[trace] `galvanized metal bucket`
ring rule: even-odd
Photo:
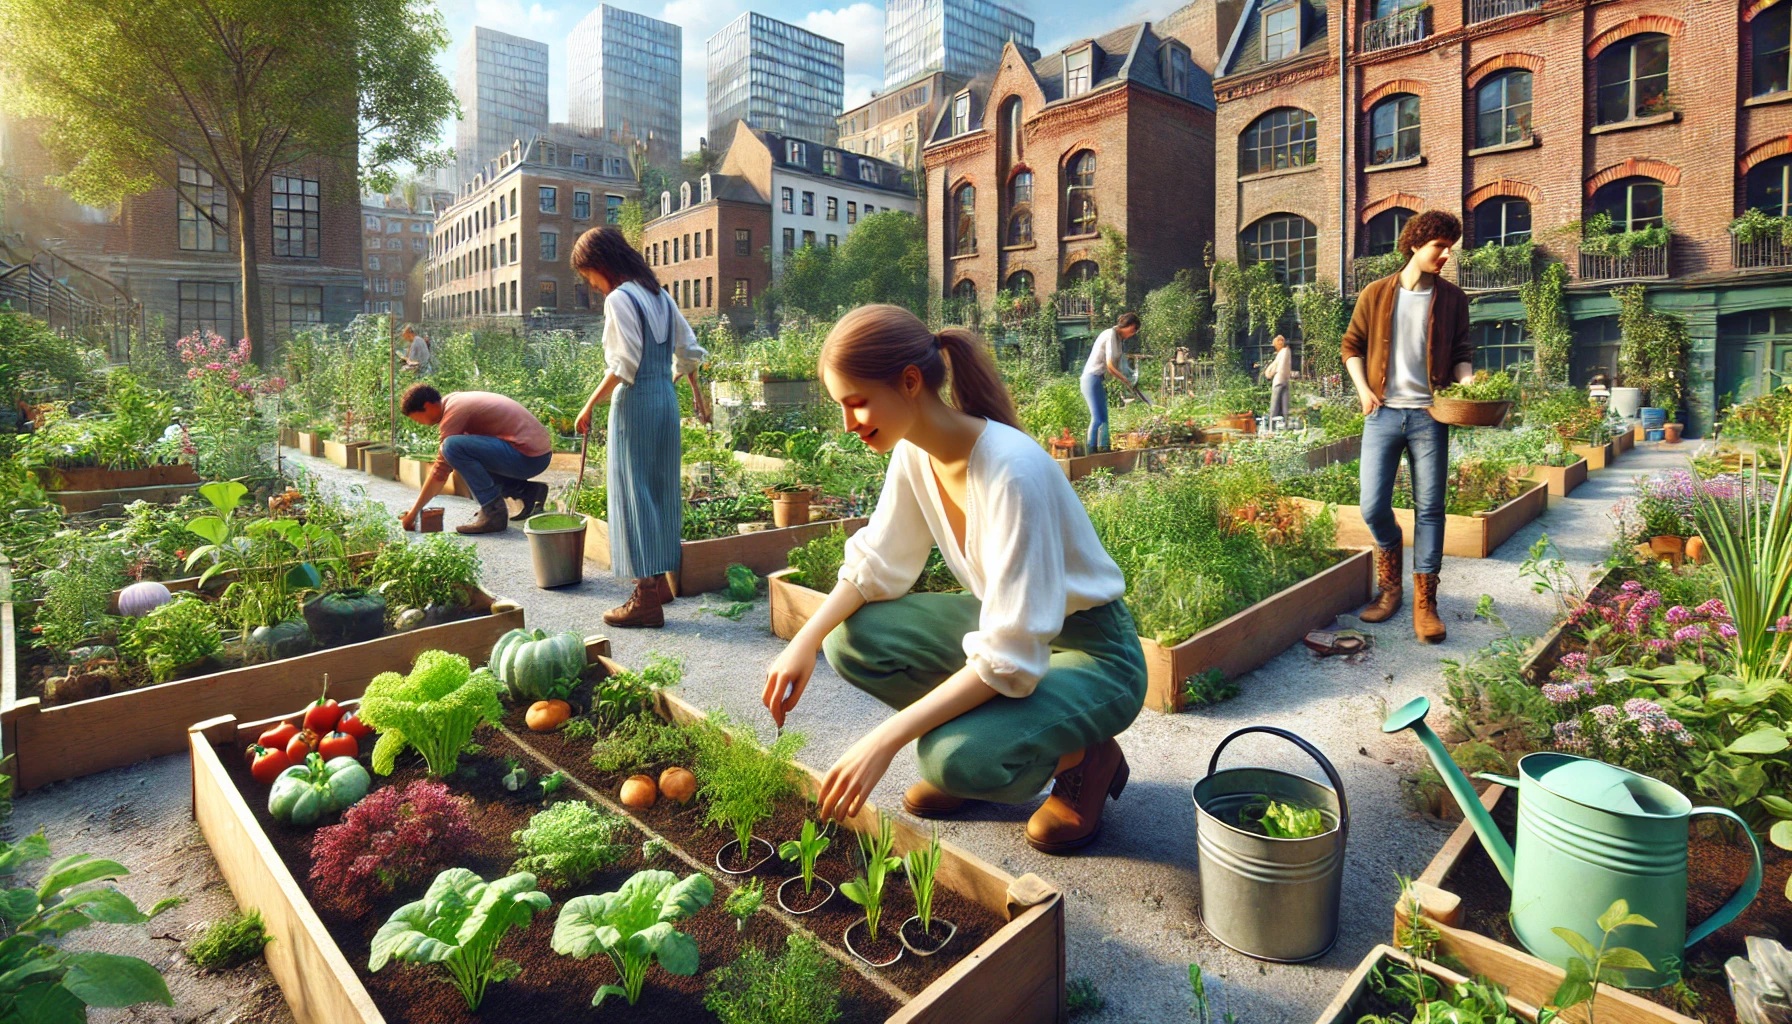
[[[1330,761],[1315,747],[1291,732],[1270,726],[1250,726],[1231,733],[1214,750],[1206,776],[1193,786],[1201,894],[1200,918],[1207,931],[1222,944],[1254,958],[1278,962],[1300,962],[1323,956],[1334,944],[1337,934],[1348,821],[1347,805],[1340,778]],[[1217,770],[1220,755],[1233,740],[1251,733],[1268,733],[1293,743],[1316,761],[1330,782],[1329,787],[1298,775],[1261,766]],[[1315,837],[1281,840],[1235,826],[1240,808],[1252,799],[1261,797],[1318,808],[1332,829]]]

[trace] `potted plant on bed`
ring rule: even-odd
[[[792,474],[779,477],[761,492],[772,502],[774,525],[778,528],[805,525],[810,522],[810,507],[817,494],[817,488]]]

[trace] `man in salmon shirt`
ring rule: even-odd
[[[400,517],[403,528],[410,531],[422,508],[443,490],[451,472],[458,472],[481,506],[474,520],[455,528],[462,534],[496,533],[506,530],[510,518],[505,498],[519,498],[523,507],[517,518],[525,520],[543,509],[548,495],[547,484],[530,479],[546,470],[551,460],[551,441],[546,427],[522,405],[503,395],[479,391],[454,392],[444,398],[435,387],[418,382],[406,390],[400,407],[407,417],[422,425],[437,427],[441,439],[440,452],[413,507]]]

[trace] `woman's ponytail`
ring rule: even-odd
[[[959,410],[969,415],[985,418],[1019,429],[1018,419],[1011,396],[999,375],[992,356],[979,335],[966,327],[946,327],[934,336],[948,363],[952,401]]]
[[[911,311],[894,305],[876,304],[854,308],[836,323],[822,349],[818,364],[832,367],[851,379],[895,384],[909,365],[918,368],[927,387],[937,392],[950,379],[952,404],[962,412],[1020,428],[1012,399],[998,373],[991,353],[977,334],[963,327],[949,327],[934,335]]]

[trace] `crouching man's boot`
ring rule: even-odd
[[[1415,591],[1415,604],[1413,618],[1415,634],[1419,640],[1428,643],[1440,643],[1446,638],[1446,627],[1437,612],[1437,597],[1438,575],[1434,573],[1415,573],[1414,577]]]
[[[502,532],[507,529],[509,518],[508,509],[504,498],[500,497],[481,506],[473,520],[456,528],[458,533],[470,535]]]
[[[1359,611],[1358,618],[1367,623],[1378,623],[1390,619],[1402,605],[1402,577],[1403,545],[1397,544],[1390,547],[1375,549],[1375,564],[1378,593],[1374,600]]]

